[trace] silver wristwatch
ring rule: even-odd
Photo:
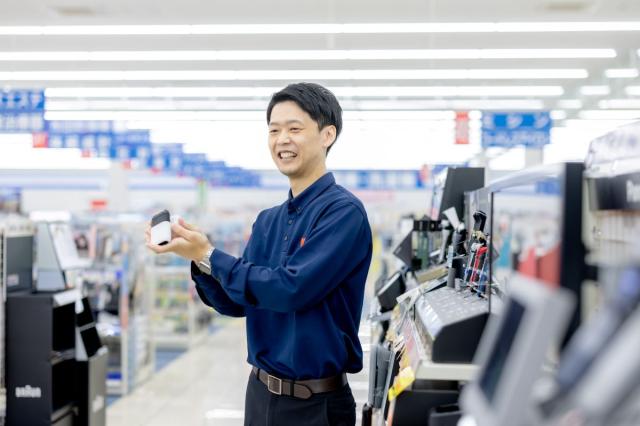
[[[214,248],[212,245],[207,251],[203,257],[203,258],[198,261],[197,264],[198,269],[202,272],[209,275],[212,273],[211,268],[210,258],[214,250]]]

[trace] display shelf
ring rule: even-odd
[[[133,218],[107,215],[94,217],[79,217],[74,219],[74,228],[77,239],[86,241],[86,250],[82,251],[92,262],[90,267],[82,272],[83,290],[90,300],[97,317],[97,327],[102,340],[109,350],[107,374],[107,393],[111,395],[125,395],[152,375],[155,361],[155,347],[149,322],[153,307],[149,292],[149,280],[145,274],[146,248],[143,241],[144,223],[142,219],[138,222]]]
[[[153,320],[152,318],[154,340],[157,347],[186,349],[198,344],[206,337],[213,314],[212,310],[208,308],[199,301],[188,265],[180,266],[173,266],[155,265],[149,267],[147,272],[152,283],[152,297],[154,301]]]
[[[71,290],[61,293],[16,293],[10,294],[7,300],[7,387],[9,391],[7,402],[7,425],[40,425],[51,424],[73,414],[76,404],[75,385],[73,379],[75,373],[76,329],[75,303],[80,298],[77,290]],[[33,318],[39,318],[34,323]]]
[[[431,360],[429,349],[429,345],[424,343],[419,335],[415,322],[408,319],[403,325],[402,334],[405,340],[406,352],[417,379],[468,381],[473,378],[477,370],[477,366],[473,364],[453,363],[436,363]]]

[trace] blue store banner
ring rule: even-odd
[[[44,90],[14,90],[4,91],[0,90],[0,132],[13,133],[25,133],[42,132],[46,130],[46,126],[44,118],[45,104],[45,99]]]
[[[131,130],[129,131],[114,133],[109,156],[111,159],[124,160],[137,160],[146,167],[151,157],[151,151],[150,132],[147,130]]]
[[[201,153],[189,153],[183,155],[182,170],[183,175],[194,177],[200,179],[204,179],[208,161],[205,154]]]
[[[48,148],[75,148],[90,152],[93,156],[110,158],[110,152],[114,139],[114,130],[115,124],[111,121],[46,121],[49,137]]]
[[[542,112],[483,112],[482,119],[482,148],[495,147],[503,147],[508,148],[518,146],[523,146],[533,148],[540,148],[550,143],[550,133],[552,126],[552,121],[549,111]]]
[[[158,170],[178,173],[182,171],[183,155],[183,144],[177,143],[164,143],[160,144],[151,144],[151,157],[148,166]]]

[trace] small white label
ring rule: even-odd
[[[35,398],[33,399],[41,398],[42,394],[41,388],[37,387],[32,387],[29,385],[22,387],[16,387],[15,392],[17,398]]]
[[[100,395],[97,395],[92,402],[92,412],[95,413],[103,409],[104,407],[104,396]]]
[[[632,203],[636,203],[640,202],[640,184],[636,184],[628,179],[626,187],[627,197],[627,202]]]
[[[7,285],[8,287],[12,287],[16,286],[20,284],[20,278],[18,274],[12,274],[7,276]]]

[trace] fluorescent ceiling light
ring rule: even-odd
[[[637,78],[640,74],[638,69],[632,68],[619,68],[615,69],[605,69],[605,76],[608,78]]]
[[[640,109],[640,99],[609,99],[607,100],[603,100],[598,103],[599,108],[604,109],[620,109],[631,108]]]
[[[575,99],[565,99],[563,100],[559,100],[558,103],[558,107],[564,109],[581,109],[583,105],[582,101]]]
[[[83,120],[146,121],[257,121],[266,122],[264,111],[259,111],[50,111],[45,113],[45,120],[63,120],[69,121]],[[455,113],[451,111],[344,111],[343,118],[347,120],[453,120]]]
[[[607,86],[582,86],[580,89],[580,93],[585,96],[605,96],[610,94],[610,88]]]
[[[543,97],[554,97],[563,95],[564,91],[561,86],[378,86],[374,87],[368,86],[353,87],[349,86],[328,87],[339,97],[361,97],[365,98],[402,97],[418,98],[423,97],[520,97],[524,96]],[[209,98],[267,98],[281,89],[281,87],[272,87],[104,87],[50,88],[46,89],[47,99],[64,98]]]
[[[579,112],[579,117],[586,120],[631,120],[640,119],[640,110],[621,110],[587,110]]]
[[[237,100],[138,100],[117,99],[81,100],[54,100],[47,100],[46,111],[101,111],[105,110],[126,111],[172,111],[189,110],[193,111],[204,110],[266,110],[268,99],[258,100],[253,99]],[[496,110],[500,109],[537,110],[545,108],[544,102],[533,99],[494,99],[490,100],[478,99],[432,100],[409,100],[405,99],[367,100],[341,99],[342,110],[415,110],[448,109],[462,110],[477,109],[487,109]]]
[[[468,22],[446,23],[375,23],[353,24],[235,24],[213,25],[89,25],[67,26],[0,26],[0,35],[218,35],[241,34],[375,34],[398,33],[498,33],[577,32],[640,32],[640,21],[603,21],[601,22]]]
[[[158,80],[181,81],[228,81],[251,80],[391,80],[457,80],[476,79],[487,80],[510,79],[583,79],[588,77],[588,72],[584,69],[388,69],[357,69],[355,70],[238,70],[222,71],[218,70],[150,71],[18,71],[0,72],[0,81],[154,81]]]
[[[640,96],[640,86],[627,86],[625,90],[626,94],[630,96]]]
[[[205,50],[195,51],[80,51],[0,52],[0,61],[266,61],[287,60],[291,61],[336,60],[412,60],[428,59],[433,60],[456,59],[564,59],[587,58],[616,58],[616,49],[427,49],[417,50],[395,49],[393,50],[229,50],[209,51]]]
[[[567,114],[566,111],[560,110],[554,110],[550,112],[550,115],[553,120],[563,120],[567,118]]]

